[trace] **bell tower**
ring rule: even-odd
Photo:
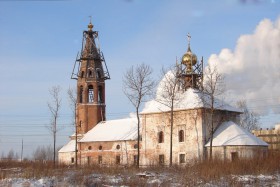
[[[203,77],[203,56],[200,63],[199,61],[198,63],[197,56],[191,51],[190,42],[191,37],[189,33],[188,32],[187,38],[188,36],[188,48],[186,53],[182,56],[181,63],[180,65],[177,65],[178,71],[178,75],[181,80],[181,88],[184,90],[188,90],[186,89],[191,88],[198,89],[202,87]]]
[[[99,45],[98,32],[93,30],[93,25],[90,20],[90,22],[88,26],[88,30],[84,31],[83,32],[82,48],[80,53],[78,53],[74,66],[71,78],[77,80],[77,95],[76,116],[77,134],[85,134],[100,122],[106,120],[105,87],[105,80],[110,79],[110,77],[103,54],[100,50]]]

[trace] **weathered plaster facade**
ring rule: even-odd
[[[186,110],[174,111],[173,137],[172,139],[173,149],[172,147],[173,156],[172,154],[174,164],[183,164],[193,160],[193,159],[200,160],[204,159],[207,156],[205,150],[205,144],[209,139],[209,128],[207,110],[203,109],[192,109]],[[143,159],[141,163],[145,165],[156,164],[160,164],[160,155],[163,155],[165,165],[169,164],[170,146],[170,135],[171,133],[170,112],[164,112],[158,113],[142,114],[142,149]],[[233,112],[217,111],[214,117],[215,124],[214,129],[219,124],[224,121],[236,119],[239,113]],[[163,132],[163,140],[160,144],[159,137],[159,133]],[[180,130],[182,134],[183,132],[183,137],[180,137]]]
[[[133,165],[134,163],[134,156],[137,155],[137,145],[136,141],[114,141],[112,142],[98,142],[80,143],[80,150],[79,154],[80,158],[79,158],[82,165],[93,165],[97,164],[106,165]]]

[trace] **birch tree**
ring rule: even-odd
[[[58,128],[57,129],[57,124],[59,116],[59,112],[61,107],[61,99],[60,95],[61,87],[59,86],[54,86],[50,88],[49,91],[51,97],[51,101],[49,102],[48,103],[48,107],[51,114],[50,120],[50,124],[46,127],[50,130],[50,132],[53,138],[53,165],[55,168],[56,162],[56,140]]]
[[[209,114],[209,118],[208,123],[207,125],[209,129],[210,141],[210,160],[212,160],[212,152],[213,136],[215,129],[220,121],[216,118],[214,118],[216,113],[218,109],[222,107],[222,102],[219,102],[218,98],[222,98],[225,92],[224,77],[218,70],[216,66],[214,65],[208,65],[205,71],[203,85],[202,93],[202,97],[203,103],[205,107],[205,114]]]
[[[140,124],[139,109],[142,103],[146,101],[147,98],[153,94],[153,89],[155,86],[155,82],[152,78],[152,70],[150,66],[142,63],[142,64],[135,66],[137,67],[132,67],[127,70],[123,77],[123,91],[124,93],[135,108],[136,112],[137,120],[137,166],[139,169],[140,155]]]
[[[160,88],[159,97],[157,97],[156,101],[166,106],[170,109],[170,145],[169,166],[172,166],[173,154],[173,135],[174,115],[174,108],[177,103],[181,100],[181,92],[179,92],[180,80],[177,75],[177,67],[171,67],[167,69],[162,68],[162,69],[161,73],[163,77],[163,81],[161,81],[159,86]]]
[[[78,127],[76,119],[77,117],[77,93],[76,89],[72,88],[69,88],[67,92],[68,94],[70,107],[72,111],[73,115],[73,125],[75,129],[75,167],[77,167],[77,161],[78,157],[77,152],[78,152],[77,145],[77,132],[78,134],[77,129]]]
[[[245,100],[241,100],[237,102],[237,107],[242,110],[243,113],[240,115],[240,119],[239,124],[240,126],[246,129],[250,132],[259,128],[259,120],[260,118],[258,114],[249,110],[247,104]]]

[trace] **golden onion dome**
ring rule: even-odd
[[[186,65],[187,66],[192,66],[196,64],[197,62],[197,56],[193,53],[191,52],[190,47],[188,47],[188,51],[183,55],[182,60],[182,64]]]

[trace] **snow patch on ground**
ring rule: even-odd
[[[86,176],[82,176],[84,180],[84,184],[77,184],[75,180],[75,175],[80,173],[70,172],[65,175],[61,178],[55,177],[45,177],[38,179],[10,178],[0,180],[0,186],[6,187],[54,187],[63,186],[72,187],[77,186],[81,187],[90,186],[107,186],[105,187],[139,185],[150,186],[170,186],[177,187],[186,186],[183,181],[181,182],[178,176],[171,173],[166,172],[162,173],[152,172],[143,172],[135,174],[131,173],[127,174],[110,175],[94,173]],[[199,182],[199,177],[197,177],[197,183],[193,186],[209,187],[230,186],[235,183],[238,186],[254,187],[255,186],[269,186],[280,187],[280,174],[270,175],[261,175],[233,175],[228,178],[222,178],[218,180],[207,182]],[[130,184],[131,180],[132,181],[137,182]]]

